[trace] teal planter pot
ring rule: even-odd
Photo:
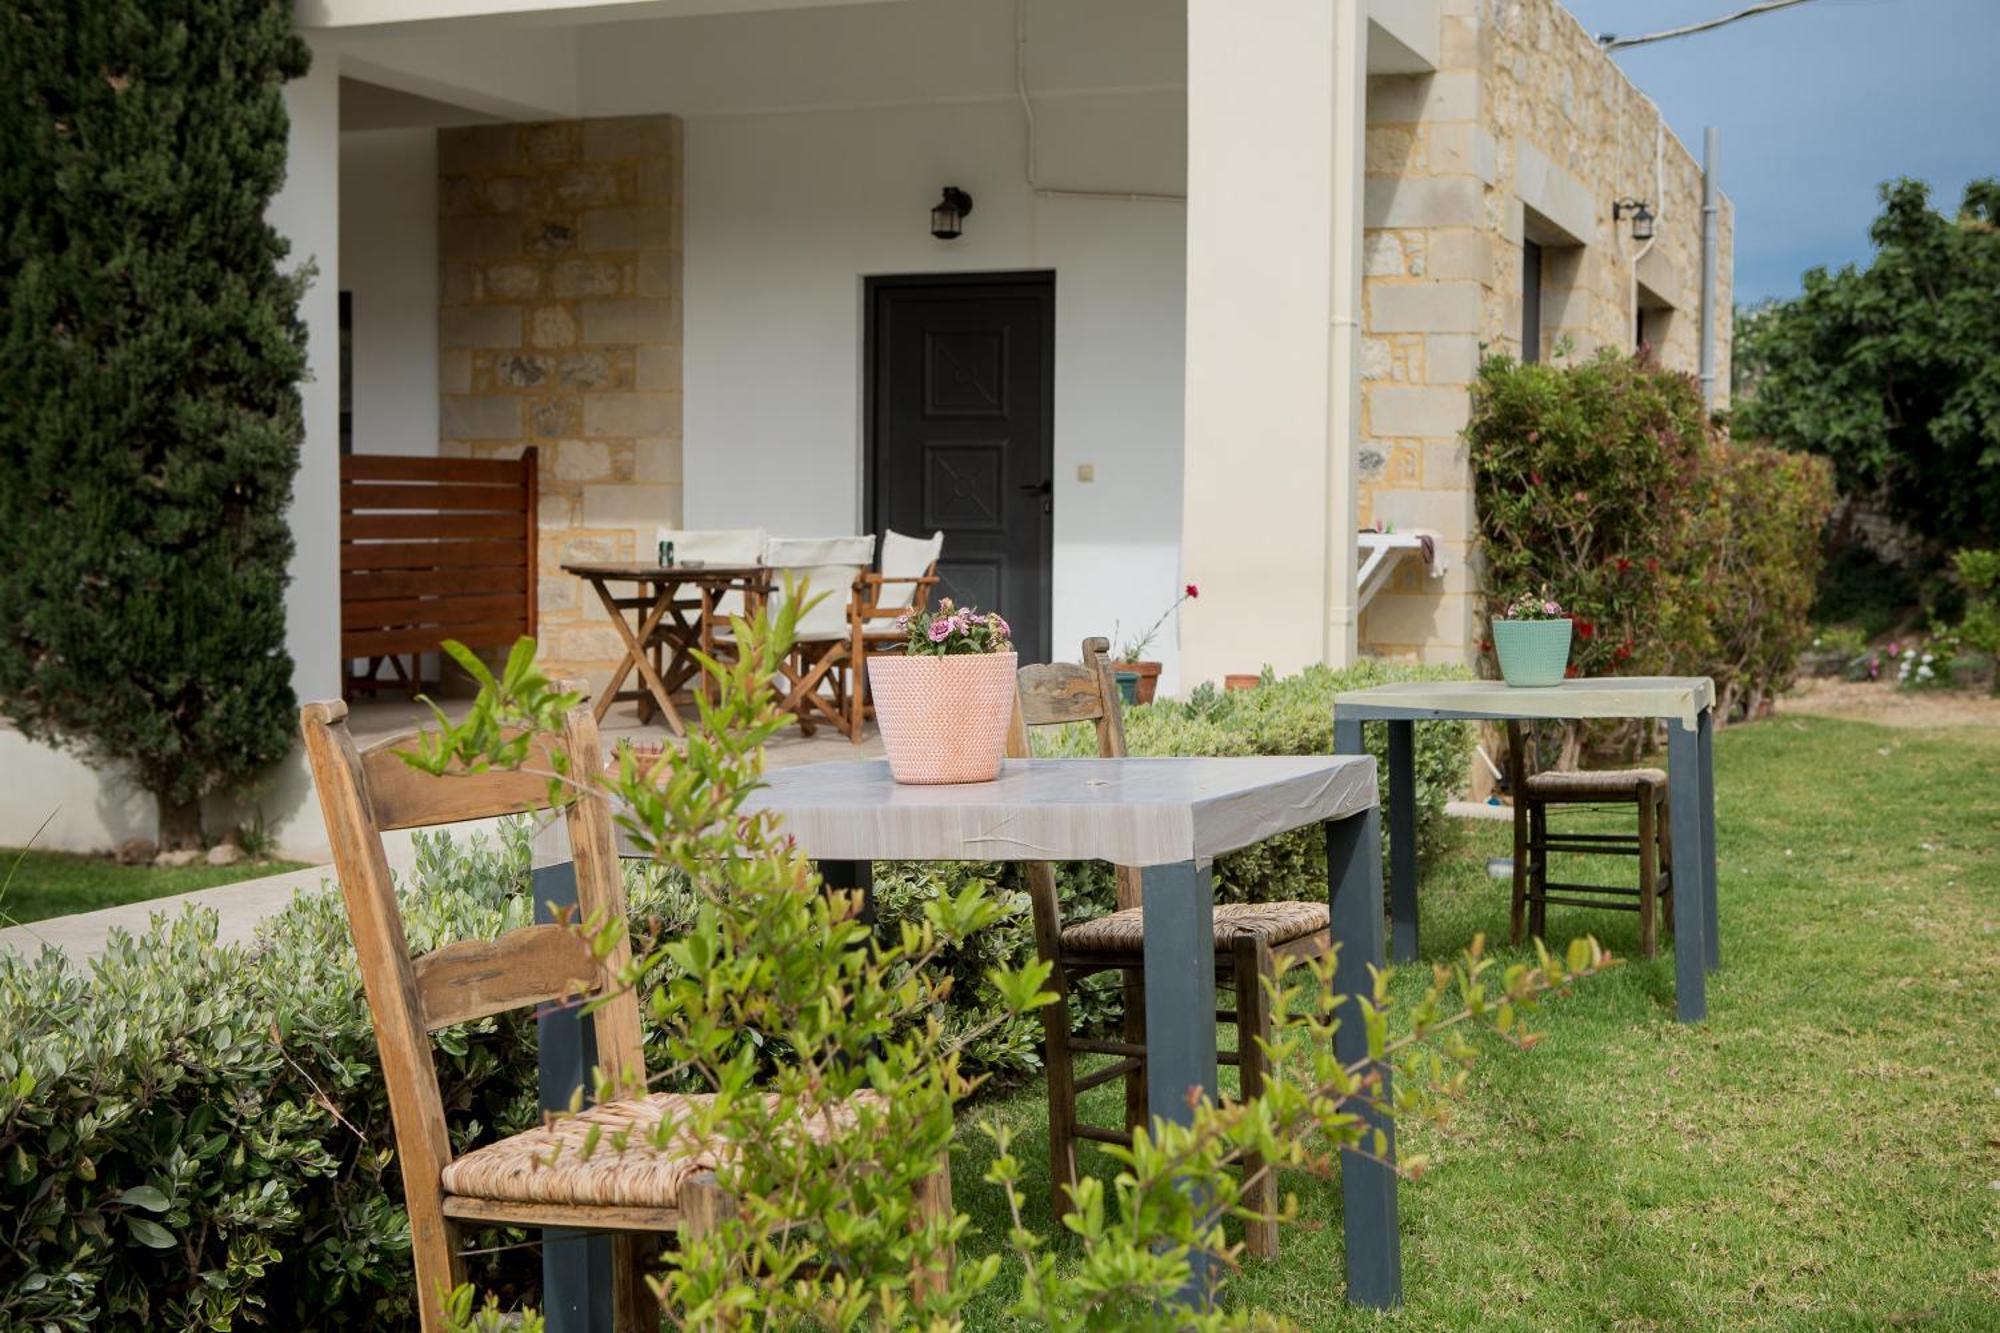
[[[1545,687],[1557,685],[1564,679],[1572,636],[1572,620],[1565,618],[1546,620],[1495,620],[1492,624],[1493,639],[1503,678],[1507,685],[1515,687]]]

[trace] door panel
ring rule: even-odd
[[[1052,524],[1053,275],[1040,273],[871,279],[869,283],[869,508],[872,526],[918,535],[944,530],[940,594],[1008,617],[1023,661],[1048,661]]]

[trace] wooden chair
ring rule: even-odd
[[[528,771],[440,777],[419,773],[399,758],[414,732],[358,750],[348,732],[344,702],[305,705],[301,725],[354,937],[389,1097],[411,1228],[422,1328],[431,1333],[443,1328],[441,1294],[465,1280],[460,1241],[467,1229],[494,1226],[614,1231],[614,1324],[619,1333],[657,1333],[661,1313],[644,1279],[644,1266],[658,1236],[694,1236],[729,1214],[734,1204],[716,1184],[717,1144],[684,1140],[658,1152],[637,1132],[624,1151],[583,1152],[586,1136],[685,1121],[706,1096],[646,1092],[639,1002],[630,989],[614,995],[591,1015],[602,1076],[612,1077],[621,1096],[545,1126],[453,1156],[430,1044],[432,1030],[511,1010],[599,995],[630,956],[624,934],[601,963],[571,927],[549,924],[523,927],[493,940],[460,940],[412,959],[383,847],[382,832],[547,808],[548,781]],[[623,918],[626,911],[610,811],[603,801],[585,798],[565,807],[582,921]],[[594,715],[586,703],[567,715],[562,744],[576,773],[596,772],[603,763]],[[929,1218],[950,1207],[948,1163],[917,1201],[920,1214]],[[538,745],[524,768],[549,772],[546,747]],[[828,1117],[813,1116],[804,1132],[825,1133]]]
[[[1533,728],[1507,722],[1509,785],[1514,798],[1514,844],[1510,938],[1515,946],[1522,944],[1524,924],[1533,938],[1546,939],[1546,909],[1552,904],[1638,912],[1640,919],[1640,953],[1650,959],[1657,955],[1659,917],[1663,915],[1671,932],[1673,917],[1668,775],[1656,768],[1591,771],[1537,771]],[[1551,853],[1637,857],[1637,887],[1549,882],[1548,858]],[[1636,809],[1635,834],[1554,832],[1549,828],[1549,807],[1568,805],[1630,805]]]
[[[866,662],[870,656],[901,651],[906,635],[900,624],[907,614],[927,608],[933,587],[938,583],[937,566],[945,534],[939,530],[926,540],[888,530],[883,533],[879,572],[865,572],[857,583],[851,609],[850,645],[844,669],[852,674],[844,689],[851,709],[847,727],[851,740],[860,741],[864,721],[873,711],[867,696]]]
[[[767,560],[773,572],[773,597],[783,597],[786,578],[807,584],[809,597],[819,598],[798,617],[792,649],[779,667],[783,709],[797,715],[801,732],[812,736],[821,717],[856,742],[860,739],[858,715],[850,700],[854,612],[861,595],[861,581],[874,558],[875,538],[868,536],[815,539],[772,538],[767,547]]]
[[[1052,1206],[1057,1218],[1069,1213],[1077,1177],[1076,1140],[1129,1144],[1132,1129],[1146,1121],[1143,932],[1140,871],[1117,867],[1117,910],[1108,916],[1064,924],[1051,864],[1031,861],[1026,868],[1038,954],[1055,966],[1050,980],[1059,1002],[1042,1009],[1049,1090]],[[1236,1009],[1219,1011],[1217,1021],[1236,1023],[1237,1051],[1219,1053],[1219,1061],[1239,1067],[1241,1094],[1246,1100],[1262,1091],[1266,1059],[1260,1042],[1272,1038],[1273,1016],[1263,981],[1330,954],[1329,907],[1324,901],[1218,904],[1213,908],[1217,986],[1235,991]],[[1106,638],[1094,637],[1083,642],[1082,662],[1024,666],[1018,673],[1017,708],[1009,740],[1009,757],[1029,756],[1029,727],[1089,722],[1095,724],[1100,757],[1126,756],[1120,700]],[[1123,1040],[1082,1039],[1071,1034],[1068,996],[1073,985],[1087,976],[1118,972],[1126,998]],[[1122,1077],[1125,1081],[1125,1125],[1116,1129],[1083,1123],[1078,1114],[1078,1094]],[[1275,1256],[1278,1243],[1275,1222],[1247,1226],[1246,1245],[1252,1256]],[[1264,1213],[1274,1212],[1279,1197],[1274,1176],[1264,1175],[1245,1193],[1245,1201]],[[1074,1071],[1078,1053],[1115,1056],[1115,1062],[1081,1078]],[[1247,1177],[1258,1177],[1264,1165],[1255,1157],[1241,1163]]]

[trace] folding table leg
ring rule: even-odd
[[[1414,723],[1406,718],[1387,722],[1388,796],[1390,831],[1390,912],[1393,960],[1399,964],[1417,960],[1419,948],[1419,923],[1414,760]]]
[[[1145,868],[1142,877],[1148,1093],[1150,1116],[1182,1124],[1192,1123],[1191,1093],[1196,1092],[1213,1104],[1217,1095],[1217,1053],[1212,881],[1208,864],[1191,861]],[[1182,1295],[1188,1304],[1205,1305],[1209,1298],[1211,1262],[1205,1255],[1193,1257],[1190,1287]]]
[[[1341,996],[1372,994],[1370,966],[1383,967],[1384,959],[1379,808],[1372,807],[1364,813],[1325,823],[1332,936],[1339,949],[1334,989]],[[1392,1308],[1402,1301],[1397,1181],[1391,1166],[1348,1150],[1342,1154],[1341,1169],[1348,1294],[1350,1303],[1375,1308]],[[1336,1041],[1336,1056],[1349,1067],[1368,1057],[1367,1039],[1359,1013],[1349,1004],[1342,1006]],[[1389,1159],[1394,1160],[1394,1123],[1370,1110],[1362,1116],[1386,1135]],[[1390,1093],[1386,1068],[1380,1095],[1387,1099]]]

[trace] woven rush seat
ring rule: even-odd
[[[728,1153],[726,1140],[697,1138],[691,1122],[715,1100],[708,1094],[655,1093],[644,1098],[608,1102],[469,1152],[443,1168],[441,1184],[446,1195],[509,1203],[674,1208],[683,1186],[692,1177],[716,1170]],[[857,1123],[853,1100],[832,1110],[787,1120],[785,1132],[803,1132],[820,1143]],[[678,1125],[666,1151],[654,1148],[651,1138],[662,1121]],[[601,1134],[593,1152],[585,1156],[585,1139],[594,1128]],[[622,1132],[630,1134],[621,1152],[612,1137]],[[776,1100],[775,1094],[765,1094],[767,1110]]]
[[[1327,904],[1298,901],[1217,904],[1213,910],[1214,940],[1218,964],[1229,965],[1236,937],[1247,933],[1274,947],[1329,929],[1330,915]],[[1064,927],[1061,936],[1064,949],[1092,955],[1144,953],[1143,909],[1134,907]]]
[[[1530,796],[1600,796],[1629,798],[1645,787],[1664,788],[1668,780],[1665,772],[1654,767],[1617,770],[1540,772],[1526,776],[1525,791]]]

